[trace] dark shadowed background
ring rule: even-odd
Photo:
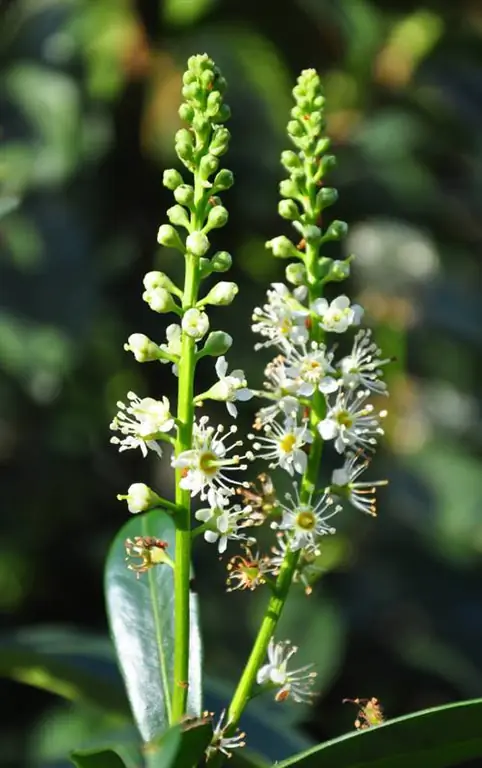
[[[271,280],[283,279],[283,265],[263,250],[266,239],[289,231],[276,212],[291,88],[300,69],[314,66],[322,74],[326,91],[328,128],[339,163],[330,180],[340,190],[340,203],[329,212],[351,224],[345,252],[357,254],[348,293],[365,304],[379,344],[396,359],[388,374],[391,391],[387,435],[372,469],[374,478],[389,477],[391,486],[380,494],[378,520],[348,511],[323,550],[324,577],[309,599],[300,592],[288,608],[280,634],[302,644],[302,660],[317,662],[321,695],[312,710],[287,706],[288,718],[302,722],[306,736],[325,740],[352,729],[357,710],[342,698],[378,696],[388,717],[482,694],[481,268],[482,224],[482,6],[475,0],[420,3],[367,0],[137,0],[19,0],[2,3],[1,38],[0,256],[0,628],[4,634],[22,629],[32,638],[47,625],[107,634],[101,576],[109,542],[126,519],[126,508],[115,499],[131,482],[145,481],[171,494],[168,466],[130,453],[119,455],[109,443],[109,422],[128,388],[142,395],[175,395],[169,366],[137,365],[122,347],[131,332],[143,332],[160,341],[169,318],[156,315],[141,301],[142,275],[154,267],[180,277],[179,257],[156,246],[156,232],[173,197],[162,185],[162,170],[176,163],[173,149],[182,70],[189,54],[207,51],[228,77],[233,143],[225,164],[236,174],[236,186],[223,196],[231,221],[212,240],[235,257],[229,278],[239,282],[241,292],[232,308],[212,311],[212,325],[232,333],[236,342],[228,358],[259,385],[266,357],[254,355],[249,316]],[[94,710],[8,679],[1,683],[0,765],[57,766],[68,749],[103,725]],[[224,565],[205,544],[195,552],[208,673],[230,687],[239,672],[267,595],[224,594]],[[211,383],[212,362],[200,366],[200,391]],[[25,680],[43,686],[41,665]],[[253,409],[247,403],[240,421],[248,429]]]

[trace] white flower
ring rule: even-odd
[[[272,422],[264,427],[265,436],[259,437],[253,445],[254,450],[259,452],[258,457],[271,462],[268,467],[275,468],[279,466],[291,475],[295,472],[302,474],[305,470],[307,462],[307,454],[302,450],[304,445],[312,442],[313,437],[306,424],[298,426],[296,420],[289,416],[282,425],[277,422]],[[254,439],[254,435],[249,435],[250,439]]]
[[[342,468],[337,469],[333,471],[330,486],[327,491],[342,500],[346,500],[356,508],[366,513],[376,517],[376,488],[382,486],[387,485],[387,480],[371,482],[358,482],[357,479],[368,467],[371,461],[363,458],[359,453],[348,455]]]
[[[111,442],[120,446],[119,451],[122,451],[139,447],[144,457],[146,457],[148,449],[155,451],[158,455],[162,455],[161,449],[156,441],[173,428],[175,422],[170,412],[170,404],[168,398],[164,396],[161,402],[149,397],[141,399],[134,392],[128,392],[127,396],[131,404],[127,405],[120,401],[116,404],[119,409],[110,426],[111,430],[120,432],[125,438],[112,437]]]
[[[160,353],[158,345],[151,341],[146,335],[139,333],[129,335],[127,344],[124,345],[124,349],[133,353],[137,362],[146,362],[158,360],[160,356]]]
[[[351,354],[343,358],[339,364],[343,382],[346,387],[356,388],[360,386],[379,394],[387,394],[387,384],[380,380],[382,373],[381,367],[391,362],[389,358],[381,359],[381,351],[371,339],[371,330],[361,330],[356,334]]]
[[[206,755],[208,759],[216,752],[219,751],[227,757],[231,757],[231,749],[241,748],[245,746],[245,733],[238,730],[231,736],[225,736],[224,733],[230,725],[224,722],[226,712],[223,710],[213,732],[213,736],[211,742],[206,751]]]
[[[136,514],[150,509],[158,504],[161,500],[159,496],[146,485],[142,483],[134,483],[129,486],[127,495],[118,495],[117,500],[126,500],[127,502],[129,512]]]
[[[230,508],[222,507],[207,508],[198,510],[195,514],[196,519],[204,523],[211,523],[212,527],[204,531],[204,539],[209,543],[218,543],[218,553],[223,554],[226,550],[228,540],[244,540],[251,544],[256,540],[239,531],[243,528],[251,524],[249,516],[250,508],[237,505]]]
[[[209,319],[207,314],[195,308],[191,308],[186,311],[182,319],[182,329],[187,335],[196,340],[202,339],[209,329]]]
[[[297,703],[310,703],[313,696],[312,688],[317,673],[308,671],[312,669],[312,664],[291,671],[287,669],[289,660],[299,649],[295,646],[291,645],[290,641],[282,641],[276,644],[271,637],[268,648],[268,662],[257,671],[257,683],[262,686],[279,688],[275,697],[275,701],[285,701],[290,695]]]
[[[295,485],[295,498],[290,494],[286,494],[286,498],[291,505],[280,504],[282,511],[282,519],[280,523],[273,523],[272,527],[289,532],[289,546],[292,551],[305,550],[316,552],[318,540],[324,535],[336,533],[335,529],[326,522],[341,510],[341,506],[333,506],[333,499],[325,494],[314,504],[312,493],[306,503],[301,501]]]
[[[334,353],[327,353],[325,345],[312,342],[310,351],[305,344],[301,344],[301,351],[294,348],[290,352],[286,374],[296,380],[296,395],[309,397],[317,390],[325,394],[335,392],[338,388],[338,380],[326,374],[336,372],[331,363]]]
[[[215,368],[219,381],[215,384],[206,392],[205,396],[213,400],[217,400],[226,402],[226,406],[229,413],[233,418],[237,417],[237,409],[233,402],[238,401],[246,401],[252,398],[253,392],[247,388],[247,382],[243,371],[239,369],[234,370],[227,376],[227,363],[225,357],[223,356],[217,359]]]
[[[347,393],[340,391],[337,396],[334,405],[329,405],[326,418],[317,425],[318,431],[324,440],[335,440],[334,446],[338,453],[342,453],[348,448],[364,448],[372,450],[376,444],[378,436],[385,434],[378,420],[386,415],[386,411],[382,411],[378,414],[374,414],[374,407],[370,404],[364,404],[370,393],[367,389],[354,392],[350,389]]]
[[[273,290],[267,290],[268,301],[262,308],[256,307],[253,312],[253,323],[252,328],[253,332],[258,333],[267,340],[255,345],[255,349],[277,345],[286,350],[290,348],[292,344],[307,340],[309,336],[306,321],[309,312],[283,283],[272,283]]]
[[[318,299],[312,304],[312,309],[321,319],[320,326],[326,331],[338,333],[344,333],[351,325],[359,325],[363,314],[363,308],[355,304],[350,306],[350,299],[345,295],[341,295],[335,299],[329,304],[327,300],[323,298]]]
[[[241,463],[243,459],[253,459],[250,451],[243,456],[236,454],[229,456],[231,452],[242,445],[242,441],[237,441],[227,448],[225,442],[228,438],[236,433],[237,427],[233,426],[224,434],[224,427],[220,425],[215,429],[208,425],[208,417],[202,417],[198,423],[194,425],[193,434],[193,447],[172,458],[171,463],[173,467],[182,470],[181,487],[190,490],[193,497],[199,494],[202,500],[208,499],[210,506],[214,507],[226,505],[226,497],[235,493],[229,484],[241,484],[230,477],[231,472],[246,470],[248,465]]]

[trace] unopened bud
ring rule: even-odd
[[[169,291],[168,291],[163,288],[157,288],[150,290],[146,290],[142,295],[143,300],[146,301],[152,310],[158,313],[166,313],[171,311],[176,308],[176,305]]]
[[[322,232],[320,228],[314,225],[306,225],[303,229],[303,234],[306,241],[310,243],[316,243],[320,241],[322,236]]]
[[[213,287],[202,301],[203,304],[208,304],[220,306],[226,306],[232,303],[239,290],[237,284],[233,282],[221,281]]]
[[[336,189],[327,187],[322,187],[317,194],[317,202],[324,208],[330,206],[336,202],[338,198],[338,193]]]
[[[150,271],[143,277],[143,284],[147,292],[158,288],[162,288],[170,292],[178,295],[180,294],[180,290],[165,273],[158,271]]]
[[[212,154],[209,153],[202,157],[199,166],[199,174],[203,180],[207,180],[211,175],[217,171],[219,164],[219,160]]]
[[[227,271],[231,268],[232,264],[232,257],[228,252],[224,251],[219,251],[214,254],[211,260],[211,268],[213,272],[223,273]]]
[[[127,502],[129,512],[136,514],[153,508],[163,503],[160,497],[146,485],[142,483],[135,483],[130,486],[126,495],[118,495],[117,500],[126,500]]]
[[[183,181],[181,174],[177,170],[173,169],[166,169],[163,174],[163,182],[164,186],[171,190],[175,190],[179,185],[182,185]]]
[[[200,257],[204,256],[208,250],[210,245],[209,240],[205,234],[199,231],[194,231],[187,237],[186,242],[186,249],[195,256]]]
[[[226,169],[221,169],[216,175],[213,181],[213,186],[216,191],[221,191],[229,189],[234,183],[234,178],[233,174],[230,170]]]
[[[228,129],[223,126],[219,126],[215,128],[215,131],[209,147],[209,152],[217,157],[219,157],[224,154],[227,150],[229,145],[230,137],[230,133]]]
[[[284,199],[279,202],[278,207],[278,211],[281,217],[285,219],[290,221],[294,221],[300,218],[300,212],[298,207],[296,203],[291,199]]]
[[[232,345],[233,341],[232,337],[228,334],[222,331],[216,331],[209,334],[202,350],[202,355],[207,355],[215,357],[223,355],[229,350]]]
[[[350,276],[350,263],[351,259],[349,258],[345,260],[334,260],[330,270],[328,271],[327,281],[340,282],[346,279]]]
[[[296,286],[301,286],[305,284],[307,278],[307,274],[305,266],[299,262],[294,262],[289,264],[286,268],[285,273],[287,281]]]
[[[207,232],[208,230],[224,227],[228,220],[228,213],[227,209],[220,205],[217,205],[212,208],[209,211],[206,227]]]
[[[167,215],[169,220],[173,225],[177,226],[181,226],[185,228],[189,228],[190,224],[189,218],[185,208],[180,205],[174,205],[167,210]]]
[[[193,120],[195,112],[193,108],[190,104],[183,102],[178,109],[178,113],[181,120],[186,122],[190,124]]]
[[[177,231],[170,225],[164,224],[158,229],[157,242],[166,247],[175,248],[183,253],[185,249]]]
[[[174,197],[177,203],[184,206],[191,207],[194,201],[194,190],[192,186],[187,184],[180,184],[174,191]]]
[[[291,198],[296,198],[299,193],[299,188],[297,184],[291,179],[287,179],[280,182],[279,187],[279,192],[282,197]]]
[[[323,242],[331,241],[336,240],[334,241],[340,240],[345,237],[348,231],[348,226],[346,222],[339,220],[334,220],[329,226],[323,236]]]
[[[140,333],[133,333],[128,338],[128,342],[124,346],[124,350],[132,352],[137,362],[141,363],[159,360],[162,356],[162,353],[158,345],[153,342],[146,336]]]
[[[288,122],[287,131],[290,136],[297,138],[303,136],[304,132],[303,126],[296,120],[292,120]]]
[[[302,165],[301,159],[299,158],[298,154],[291,150],[287,150],[282,152],[281,157],[281,162],[284,167],[289,171],[296,169],[300,169]]]
[[[316,145],[315,152],[316,155],[321,155],[325,153],[329,148],[331,144],[331,140],[327,137],[322,137],[324,138],[319,139]]]
[[[299,255],[293,243],[285,236],[278,236],[269,241],[266,242],[266,248],[271,249],[274,257],[281,258],[297,257]]]

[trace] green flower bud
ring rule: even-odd
[[[300,211],[296,203],[291,199],[286,199],[280,201],[278,205],[278,211],[281,217],[287,220],[294,221],[300,219]]]
[[[185,208],[180,205],[176,205],[169,208],[166,213],[169,220],[173,225],[177,226],[181,226],[188,229],[190,225],[189,218]]]
[[[171,190],[175,190],[175,189],[184,182],[181,175],[177,170],[173,169],[166,169],[163,174],[163,182],[164,186]]]
[[[199,135],[204,139],[208,136],[210,129],[210,121],[200,113],[197,113],[194,118],[192,122],[192,126],[195,132]]]
[[[291,150],[287,150],[282,152],[281,157],[281,162],[284,167],[289,171],[295,169],[300,169],[302,166],[302,162],[297,153]]]
[[[186,311],[182,320],[182,331],[192,338],[198,341],[198,340],[202,339],[209,329],[209,319],[206,313],[203,312],[196,308],[191,308]]]
[[[217,157],[219,157],[227,151],[230,139],[230,133],[228,129],[223,126],[216,126],[214,132],[209,148],[209,152]]]
[[[303,227],[303,234],[306,241],[310,243],[316,243],[320,241],[322,236],[322,232],[320,228],[314,225],[307,225]]]
[[[336,189],[327,187],[322,187],[317,194],[317,203],[323,208],[329,207],[337,201],[338,197],[338,193]]]
[[[331,144],[331,140],[327,137],[322,137],[324,138],[319,139],[316,146],[315,150],[315,154],[317,155],[321,155],[325,153],[329,148]]]
[[[209,304],[219,306],[226,306],[232,303],[239,290],[237,284],[233,282],[229,282],[221,281],[214,286],[209,292],[206,297],[202,300],[201,304]]]
[[[278,236],[265,243],[266,248],[271,249],[274,257],[281,258],[299,257],[299,254],[294,245],[286,236]]]
[[[193,107],[189,103],[183,102],[178,109],[178,113],[181,120],[191,124],[194,118],[195,113]]]
[[[288,198],[294,198],[298,197],[300,191],[298,185],[291,179],[287,179],[280,182],[279,187],[279,191],[281,196]]]
[[[188,68],[183,74],[183,75],[182,79],[183,85],[189,85],[196,82],[197,78],[196,74],[189,70]]]
[[[175,138],[175,150],[179,158],[183,161],[191,162],[193,158],[193,137],[191,132],[186,129],[181,129],[177,131]]]
[[[182,296],[182,292],[171,280],[165,273],[158,271],[150,271],[143,277],[143,284],[147,292],[148,291],[152,291],[158,288],[162,288],[177,295]]]
[[[192,186],[187,184],[180,184],[174,191],[174,197],[177,203],[184,205],[189,208],[193,205],[194,201],[194,190]]]
[[[307,274],[305,266],[299,262],[295,262],[289,264],[286,268],[285,273],[287,281],[296,286],[306,285]]]
[[[323,240],[324,242],[343,239],[346,235],[348,231],[348,226],[346,222],[339,220],[334,220],[329,226],[323,236]]]
[[[223,103],[218,111],[216,115],[213,116],[213,122],[218,123],[222,123],[227,121],[231,117],[231,112],[230,108],[227,104]]]
[[[194,102],[199,104],[202,100],[203,96],[203,90],[197,82],[193,82],[189,84],[182,87],[182,96],[188,101]]]
[[[200,175],[203,180],[207,180],[211,175],[217,171],[219,164],[219,160],[212,154],[209,153],[202,157],[199,166],[199,171]]]
[[[162,352],[157,344],[153,343],[146,335],[139,333],[134,333],[129,336],[128,341],[124,346],[124,350],[132,352],[137,362],[141,363],[159,360],[162,356]]]
[[[129,512],[135,514],[146,511],[163,503],[160,497],[146,485],[142,483],[135,483],[130,486],[126,495],[118,495],[117,500],[126,500],[128,505]]]
[[[226,169],[221,169],[216,175],[213,181],[213,186],[216,191],[221,191],[229,189],[234,183],[234,175],[230,170]]]
[[[292,120],[288,122],[287,130],[288,134],[293,137],[298,138],[304,135],[305,131],[303,126],[296,120]]]
[[[321,175],[324,176],[328,172],[335,168],[337,163],[335,155],[325,155],[321,160]]]
[[[216,205],[209,210],[207,221],[205,228],[207,232],[212,229],[224,227],[228,220],[228,213],[227,209],[220,205]]]
[[[194,231],[187,237],[186,242],[186,249],[195,256],[200,257],[204,256],[208,250],[210,245],[209,241],[206,235],[202,232],[198,231]]]
[[[159,287],[145,291],[142,295],[143,300],[146,301],[152,310],[158,313],[166,313],[174,310],[176,306],[171,294],[168,290]]]
[[[224,251],[220,251],[215,253],[211,260],[211,268],[213,272],[222,273],[227,271],[231,268],[232,264],[232,257],[228,252]]]
[[[207,338],[201,353],[202,356],[207,355],[215,357],[223,355],[229,350],[232,345],[233,341],[232,337],[228,334],[222,331],[216,331],[210,333]]]
[[[340,282],[346,279],[350,276],[350,258],[345,260],[337,260],[333,261],[331,268],[328,273],[326,281]]]
[[[220,110],[222,103],[222,97],[219,91],[211,91],[208,97],[206,107],[206,114],[212,118],[216,116]]]
[[[159,227],[157,238],[158,243],[166,247],[175,248],[183,253],[185,250],[184,246],[176,230],[170,225],[164,224]]]
[[[204,90],[211,90],[215,76],[215,71],[211,68],[206,68],[201,74],[200,80]]]

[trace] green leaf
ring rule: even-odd
[[[151,742],[161,735],[169,726],[170,701],[173,685],[174,607],[172,569],[166,565],[155,566],[139,577],[126,567],[124,542],[128,538],[151,536],[167,541],[169,556],[174,557],[175,528],[171,517],[161,510],[153,510],[146,514],[130,519],[117,535],[108,555],[105,578],[106,597],[110,627],[135,720],[144,741]],[[191,627],[188,714],[199,717],[202,709],[201,670],[201,641],[199,627],[197,599],[191,594]]]
[[[211,722],[196,725],[184,724],[180,726],[175,726],[171,728],[159,739],[145,747],[146,760],[148,768],[185,768],[196,765],[201,762],[206,749],[212,738],[212,727]]]
[[[286,768],[297,765],[301,768],[362,768],[407,768],[445,768],[482,755],[482,698],[426,710],[390,721],[382,725],[335,739],[277,764],[277,768]]]
[[[123,720],[130,717],[130,709],[121,680],[113,663],[113,648],[106,638],[68,628],[33,627],[17,632],[0,636],[0,675],[50,692],[69,700],[99,707]]]
[[[71,754],[71,759],[74,765],[80,768],[141,768],[142,762],[142,758],[138,749],[133,746],[127,745],[117,745],[111,747],[82,750],[77,750]]]

